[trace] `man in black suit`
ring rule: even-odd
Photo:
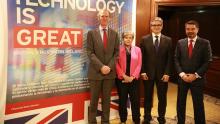
[[[161,34],[161,31],[163,27],[163,20],[159,17],[155,17],[151,22],[151,29],[152,33],[143,37],[140,43],[142,43],[140,45],[142,53],[142,65],[141,76],[143,80],[144,84],[144,124],[149,124],[152,119],[151,112],[153,100],[153,94],[154,84],[156,84],[159,103],[158,101],[158,113],[159,117],[157,119],[160,124],[164,124],[165,122],[165,117],[167,102],[167,93],[169,77],[170,73],[170,69],[172,58],[172,42],[171,38]]]
[[[194,112],[194,116],[195,124],[205,124],[205,116],[203,98],[203,89],[205,81],[205,72],[207,71],[208,67],[209,64],[212,59],[212,56],[210,44],[208,40],[199,37],[197,34],[199,30],[199,23],[193,20],[191,20],[185,23],[185,30],[187,37],[178,41],[175,52],[175,65],[180,78],[179,79],[178,87],[177,106],[177,110],[178,124],[185,124],[186,99],[188,90],[190,89],[193,101]]]

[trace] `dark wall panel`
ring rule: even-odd
[[[216,59],[211,63],[211,67],[208,72],[207,75],[208,82],[207,82],[205,90],[208,93],[214,96],[219,97],[220,87],[220,83],[216,82],[220,80],[220,70],[211,70],[214,68],[219,68],[216,66],[220,64],[219,58],[220,54],[220,41],[216,37],[220,36],[219,31],[220,16],[216,16],[216,12],[219,15],[220,10],[212,13],[202,12],[191,12],[191,14],[187,13],[184,13],[185,10],[180,10],[182,11],[181,16],[180,16],[176,14],[172,15],[174,13],[165,13],[166,16],[163,16],[164,21],[165,19],[164,26],[165,29],[169,28],[169,30],[163,30],[163,33],[168,35],[172,37],[173,41],[173,47],[175,48],[176,43],[178,39],[185,37],[184,28],[184,22],[190,18],[198,20],[201,26],[199,35],[210,40],[212,45],[213,53]],[[220,0],[137,0],[137,4],[136,27],[136,34],[137,32],[136,38],[136,42],[138,46],[142,36],[147,34],[150,33],[150,27],[149,22],[150,24],[150,19],[157,15],[162,13],[158,13],[158,9],[161,7],[173,7],[177,9],[179,8],[177,7],[185,7],[185,8],[189,7],[189,8],[194,6],[211,6],[211,8],[220,6]],[[141,85],[141,95],[142,99],[140,100],[143,100],[143,88]],[[209,17],[204,17],[204,16],[208,16]],[[207,20],[211,20],[212,21],[207,21]]]

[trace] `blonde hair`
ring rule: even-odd
[[[100,19],[100,16],[103,14],[101,13],[107,12],[110,17],[110,12],[106,9],[102,9],[104,10],[100,10],[97,14],[98,19]]]

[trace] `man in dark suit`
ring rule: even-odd
[[[95,124],[97,123],[96,118],[98,101],[100,93],[102,96],[102,110],[101,123],[104,124],[109,124],[110,104],[111,89],[113,87],[116,75],[115,62],[118,55],[119,47],[119,37],[117,32],[108,27],[109,16],[109,12],[107,10],[103,10],[98,13],[98,19],[100,23],[100,26],[96,29],[89,31],[87,35],[87,52],[90,62],[88,72],[88,77],[90,85],[90,100],[89,119],[88,117],[89,124]]]
[[[205,124],[205,116],[203,98],[203,89],[205,81],[205,72],[207,71],[208,67],[209,64],[212,59],[212,56],[210,44],[208,40],[199,37],[197,34],[199,30],[199,23],[193,20],[191,20],[185,23],[185,33],[186,31],[187,38],[179,40],[176,47],[175,54],[175,64],[177,72],[179,75],[178,89],[177,104],[177,110],[178,124],[185,124],[186,99],[188,90],[190,89],[193,101],[194,112],[194,116],[195,124]]]
[[[170,69],[172,58],[172,42],[171,38],[161,34],[161,31],[163,27],[163,21],[160,17],[156,17],[151,21],[151,25],[150,23],[152,33],[143,37],[140,43],[142,43],[140,45],[142,53],[142,65],[141,76],[143,80],[144,84],[144,124],[149,124],[152,119],[151,112],[153,100],[153,94],[154,84],[156,84],[157,89],[158,101],[159,99],[158,106],[158,113],[159,117],[157,119],[160,124],[164,124],[165,122],[165,117],[167,102],[167,93],[169,77],[170,73]]]

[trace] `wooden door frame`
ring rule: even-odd
[[[175,2],[171,0],[152,0],[151,5],[152,6],[151,11],[151,19],[156,16],[158,16],[158,10],[159,6],[171,6],[175,7],[192,6],[215,6],[220,5],[220,0],[216,1],[212,1],[208,0],[204,1],[199,0],[190,2],[187,0],[182,0]],[[220,90],[216,90],[212,88],[214,87],[208,87],[206,84],[204,91],[205,92],[213,96],[220,98],[219,96],[220,94],[219,92]],[[214,57],[212,63],[215,63],[213,64],[212,65],[212,66],[217,67],[216,65],[219,65],[219,59],[214,59]],[[220,73],[220,72],[215,72],[216,75],[219,75]],[[210,71],[214,71],[211,69],[207,70]],[[208,77],[207,79],[207,84],[208,82]],[[207,74],[208,76],[208,71]]]
[[[158,15],[158,10],[159,6],[174,6],[178,7],[185,6],[213,6],[220,5],[220,1],[197,1],[199,2],[195,1],[197,2],[194,1],[190,2],[186,0],[182,0],[177,2],[170,1],[158,0],[152,0],[151,5],[152,6],[151,13],[151,18],[152,18]]]

